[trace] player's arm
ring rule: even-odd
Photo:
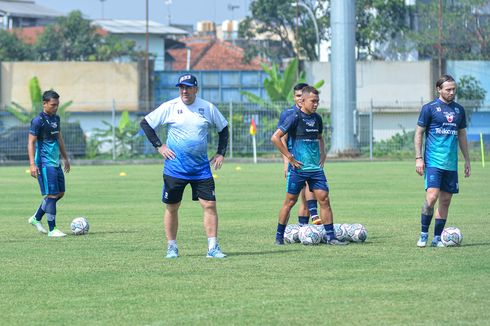
[[[148,121],[144,118],[140,121],[140,126],[144,132],[147,138],[150,142],[165,159],[174,159],[175,157],[175,153],[171,150],[164,144],[163,145],[161,141],[153,128],[149,125]]]
[[[293,155],[289,152],[287,148],[281,140],[281,139],[285,134],[279,127],[274,133],[271,138],[271,140],[276,147],[278,148],[282,155],[283,155],[287,158],[289,163],[294,167],[296,168],[300,168],[301,164],[300,162],[295,159]]]
[[[38,174],[39,174],[39,170],[35,163],[35,145],[38,137],[29,133],[28,138],[28,152],[30,167],[29,166],[30,173],[32,177],[37,178]]]
[[[287,173],[288,169],[289,161],[286,156],[282,155],[283,159],[284,167],[284,171],[285,177],[287,177]],[[288,135],[289,134],[285,134],[282,138],[281,136],[281,142],[285,145],[283,146],[287,147]]]
[[[211,163],[216,170],[220,168],[222,166],[226,152],[228,144],[229,136],[229,130],[228,126],[225,126],[219,133],[218,131],[219,138],[218,143],[218,147],[216,155],[212,158]]]
[[[60,153],[62,157],[64,165],[63,163],[63,166],[64,170],[67,174],[70,170],[70,164],[68,156],[66,150],[61,130],[60,129],[58,136],[58,142],[60,150]]]
[[[415,155],[415,159],[416,171],[419,175],[423,175],[425,167],[424,159],[422,153],[422,141],[426,128],[421,126],[417,125],[415,132],[414,141]]]
[[[325,142],[324,144],[323,134],[320,134],[319,137],[320,160],[319,164],[322,168],[323,167],[326,159]]]
[[[458,140],[461,151],[465,160],[464,169],[464,173],[465,177],[469,177],[471,173],[471,169],[469,153],[468,149],[467,134],[466,129],[464,128],[458,130]]]

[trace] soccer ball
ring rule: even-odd
[[[299,239],[302,244],[307,245],[314,245],[319,244],[321,240],[321,236],[320,232],[317,228],[317,227],[310,225],[305,225],[300,227],[299,232]]]
[[[74,235],[82,235],[88,233],[89,229],[89,224],[86,218],[84,217],[78,217],[72,220],[71,225],[70,224],[71,230]]]
[[[336,238],[341,241],[346,240],[348,235],[348,229],[349,225],[347,224],[334,224],[334,230]]]
[[[323,225],[313,225],[311,226],[316,227],[320,234],[320,242],[322,243],[326,243],[326,231]]]
[[[298,243],[300,242],[299,235],[299,231],[300,227],[299,224],[290,224],[286,227],[284,235],[284,239],[286,243]]]
[[[444,246],[448,247],[453,246],[459,246],[463,240],[463,236],[459,228],[455,227],[448,227],[443,230],[443,231],[441,235],[441,240],[444,245]]]
[[[367,231],[363,225],[361,224],[356,223],[351,225],[350,226],[348,230],[348,234],[350,241],[357,242],[364,242],[367,238]]]

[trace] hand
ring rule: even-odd
[[[70,169],[71,167],[68,159],[64,159],[63,161],[64,165],[63,163],[64,167],[64,171],[65,173],[69,173],[70,171]]]
[[[37,178],[39,174],[39,170],[37,166],[34,164],[30,164],[30,174],[33,178]]]
[[[416,162],[416,171],[421,177],[424,174],[425,164],[423,159],[421,158],[417,158],[415,164]]]
[[[325,153],[321,153],[319,165],[323,168],[324,166],[324,164],[326,160],[326,155]]]
[[[164,144],[158,148],[158,152],[166,159],[170,159],[171,160],[175,159],[175,153],[171,150]]]
[[[302,168],[300,167],[304,164],[301,162],[296,160],[293,155],[290,155],[288,158],[289,162],[293,167],[293,168],[297,169],[295,168]]]
[[[213,166],[215,170],[218,170],[222,165],[224,160],[224,156],[219,154],[216,154],[211,160],[210,162]]]
[[[469,161],[465,161],[464,170],[464,175],[465,177],[469,177],[471,174],[471,166]]]

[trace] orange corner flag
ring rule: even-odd
[[[250,125],[250,135],[254,136],[256,133],[256,125],[254,120],[252,117]]]

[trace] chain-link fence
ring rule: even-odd
[[[68,153],[72,158],[120,160],[153,157],[158,158],[157,154],[138,126],[145,112],[125,112],[123,106],[119,107],[116,103],[108,103],[106,112],[72,112],[66,120],[61,123],[62,132]],[[394,105],[383,105],[372,103],[358,103],[357,111],[353,114],[355,141],[361,157],[370,158],[413,158],[413,137],[421,103]],[[271,103],[264,106],[248,103],[217,103],[218,107],[229,123],[230,139],[227,156],[232,158],[251,157],[253,152],[253,142],[250,133],[250,125],[252,118],[257,125],[256,140],[256,150],[259,157],[269,158],[281,156],[270,140],[271,136],[277,128],[280,112],[290,106],[283,103]],[[29,125],[21,123],[8,112],[0,111],[0,161],[27,160],[27,142]],[[481,154],[480,132],[483,138],[484,152],[488,158],[490,147],[490,107],[468,109],[470,125],[467,129],[472,158],[479,159]],[[321,108],[317,111],[323,118],[326,149],[330,148],[332,132],[329,109]],[[211,132],[208,141],[210,155],[216,151],[218,138],[217,132]],[[162,127],[157,131],[163,142],[166,140],[166,128]]]

